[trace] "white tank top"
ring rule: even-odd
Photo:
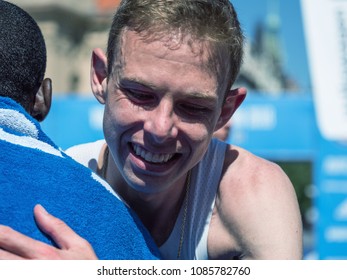
[[[203,159],[193,169],[191,175],[191,182],[189,194],[189,204],[187,213],[183,243],[180,259],[193,260],[208,260],[207,241],[209,226],[223,166],[227,144],[218,140],[213,139]],[[101,149],[105,142],[103,139],[92,143],[88,143],[72,147],[65,152],[82,164],[88,167],[94,171],[96,171],[97,162]],[[184,207],[182,206],[174,227],[167,241],[159,248],[162,255],[163,259],[176,259],[180,240],[183,210]]]
[[[223,142],[213,139],[205,155],[202,160],[197,166],[193,168],[191,176],[191,182],[189,194],[189,203],[186,220],[184,236],[180,259],[193,260],[208,260],[207,241],[208,233],[212,212],[214,207],[215,199],[221,176],[227,144]],[[176,259],[180,240],[184,202],[175,224],[174,228],[166,242],[159,248],[164,259]]]

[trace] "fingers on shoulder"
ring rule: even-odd
[[[49,245],[39,241],[33,239],[15,230],[8,226],[0,225],[0,259],[58,259],[58,254],[57,250],[53,247]]]

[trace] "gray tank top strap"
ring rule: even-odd
[[[221,175],[227,144],[218,140],[213,139],[204,157],[192,171],[191,178],[191,184],[189,198],[189,204],[185,229],[185,233],[183,245],[181,253],[181,259],[208,259],[207,244],[207,239],[209,226]],[[160,248],[164,258],[169,259],[175,259],[177,254],[178,247],[180,236],[180,232],[182,221],[182,208],[176,221],[175,226],[169,238]]]

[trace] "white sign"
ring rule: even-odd
[[[303,19],[311,77],[318,125],[320,131],[327,140],[347,141],[347,0],[301,0]]]

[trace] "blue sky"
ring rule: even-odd
[[[310,83],[310,76],[308,66],[302,18],[300,0],[231,0],[236,9],[246,37],[251,40],[254,32],[254,27],[257,22],[264,21],[270,6],[277,6],[281,22],[280,40],[284,53],[284,66],[287,73],[297,82],[304,92],[310,92],[311,88]]]

